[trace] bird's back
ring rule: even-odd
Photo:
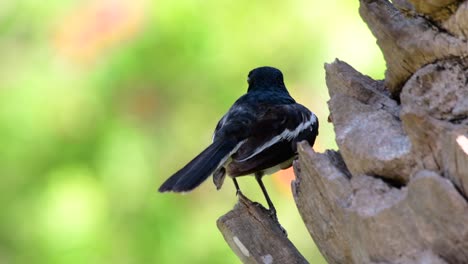
[[[220,121],[215,132],[214,140],[223,140],[235,134],[242,143],[231,156],[233,160],[226,167],[229,175],[235,177],[249,174],[268,169],[277,165],[288,168],[290,164],[282,164],[296,155],[296,145],[299,140],[307,140],[310,144],[314,143],[318,130],[318,121],[314,114],[305,107],[297,103],[286,91],[268,91],[262,90],[249,92],[237,100],[224,117]]]

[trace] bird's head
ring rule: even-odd
[[[250,71],[248,77],[248,82],[249,86],[248,88],[248,92],[258,90],[282,90],[287,91],[283,79],[283,75],[281,71],[273,67],[263,66],[265,67],[256,68]]]

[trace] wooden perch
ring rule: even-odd
[[[308,263],[288,238],[284,230],[280,225],[269,213],[269,211],[259,204],[251,201],[240,193],[239,200],[234,209],[218,219],[217,224],[226,241],[243,263],[260,263],[265,264],[280,263],[284,264],[295,263]]]

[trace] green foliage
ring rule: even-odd
[[[276,66],[282,70],[291,93],[296,99],[318,114],[322,126],[315,149],[335,148],[333,129],[326,121],[328,113],[323,64],[337,57],[350,63],[359,70],[375,77],[383,77],[384,64],[372,37],[358,16],[356,2],[343,0],[315,2],[305,1],[132,1],[128,0],[79,2],[22,0],[0,2],[0,154],[0,202],[2,209],[0,220],[0,263],[237,263],[237,259],[225,243],[215,224],[217,218],[232,208],[236,200],[230,181],[218,193],[210,181],[188,195],[157,194],[157,187],[172,173],[209,144],[216,122],[235,100],[246,91],[246,75],[252,68],[265,65]],[[300,219],[288,189],[289,183],[282,183],[277,175],[266,181],[279,211],[279,217],[293,241],[312,263],[324,263]],[[257,186],[251,179],[240,179],[241,186],[249,197],[264,202]]]

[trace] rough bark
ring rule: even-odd
[[[334,125],[339,151],[314,152],[305,142],[299,145],[299,158],[294,165],[297,178],[292,184],[294,198],[304,222],[320,250],[329,263],[468,263],[468,8],[468,1],[450,0],[394,0],[393,4],[385,0],[360,0],[360,14],[374,35],[387,63],[386,78],[380,82],[360,73],[344,62],[338,60],[325,66],[329,95],[330,120]],[[226,229],[239,230],[245,219]],[[270,243],[265,238],[261,243]],[[244,230],[247,234],[253,230]]]
[[[467,20],[466,2],[444,0],[436,1],[394,1],[399,8],[404,7],[404,11],[383,0],[361,1],[360,13],[374,34],[387,62],[386,80],[376,81],[359,73],[350,66],[338,60],[325,66],[330,97],[329,106],[339,148],[339,152],[316,153],[306,145],[300,145],[299,165],[296,169],[297,180],[293,184],[293,191],[297,205],[307,227],[324,256],[331,263],[468,263],[468,139],[468,44],[466,40],[466,27],[459,25]]]
[[[397,99],[405,81],[420,68],[425,65],[443,59],[454,57],[465,57],[468,55],[467,42],[465,38],[455,36],[449,33],[454,29],[437,27],[434,23],[420,15],[405,14],[396,8],[389,2],[385,0],[361,0],[360,11],[361,16],[365,21],[377,39],[377,43],[381,49],[387,64],[387,68],[385,82],[388,89],[396,99]],[[458,21],[464,21],[468,15],[466,12],[459,15]],[[446,2],[446,0],[433,0],[432,3],[442,2]],[[425,6],[421,0],[420,5]]]

